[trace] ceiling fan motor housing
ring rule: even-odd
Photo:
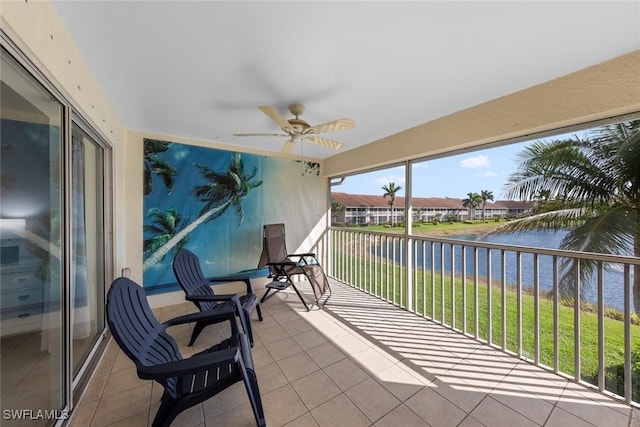
[[[288,120],[288,122],[291,126],[291,130],[293,134],[299,134],[306,133],[305,131],[310,128],[310,126],[306,121],[296,118],[297,119],[292,119]]]

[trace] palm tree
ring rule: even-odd
[[[492,201],[494,200],[494,196],[491,190],[482,190],[480,194],[480,196],[482,200],[482,221],[485,222],[485,210],[486,204],[488,200]]]
[[[182,229],[185,225],[185,221],[175,208],[170,208],[163,212],[157,208],[151,208],[147,215],[151,220],[151,224],[144,224],[144,232],[151,236],[144,240],[143,249],[144,253],[154,252],[164,245]],[[190,236],[186,236],[176,244],[174,248],[175,252],[179,251],[188,241]],[[161,259],[164,260],[164,255]]]
[[[549,229],[555,230],[570,228],[560,245],[561,249],[610,254],[631,254],[640,258],[640,120],[601,127],[587,133],[584,139],[577,137],[547,142],[539,141],[526,148],[520,155],[518,170],[509,177],[505,193],[510,199],[533,200],[541,195],[554,203],[545,203],[545,209],[532,216],[514,221],[501,227],[501,231],[511,231]],[[562,266],[561,290],[563,297],[570,299],[576,282],[574,261],[566,261]],[[596,264],[581,259],[580,278],[583,290],[590,282]],[[634,266],[633,298],[635,312],[640,314],[640,266]]]
[[[394,214],[393,216],[394,211],[393,210],[395,202],[396,197],[396,193],[403,187],[399,186],[396,186],[395,182],[391,182],[387,185],[382,185],[382,191],[384,189],[383,198],[390,197],[389,204],[391,208],[391,220],[390,224],[393,228],[393,220]]]
[[[207,184],[195,186],[193,190],[194,195],[205,204],[201,210],[197,219],[178,232],[154,252],[144,261],[143,267],[144,271],[158,262],[172,249],[199,225],[219,217],[226,212],[232,206],[240,218],[238,225],[242,224],[244,217],[244,212],[242,201],[252,189],[259,187],[263,180],[251,181],[257,173],[257,166],[248,172],[244,172],[244,164],[239,153],[235,153],[226,172],[222,173],[217,172],[202,164],[196,165]]]
[[[469,217],[475,222],[475,209],[482,204],[482,198],[480,194],[473,192],[468,193],[466,198],[462,200],[462,206],[469,210]]]
[[[171,142],[162,141],[150,139],[144,139],[144,195],[149,195],[152,191],[152,174],[157,174],[162,180],[170,194],[173,188],[176,172],[175,168],[170,165],[167,161],[159,157],[158,154],[167,151]]]
[[[344,209],[344,205],[343,205],[339,202],[335,200],[331,202],[332,222],[337,222],[337,214],[343,211]]]

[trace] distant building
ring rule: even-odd
[[[332,222],[352,225],[379,224],[386,224],[391,222],[391,208],[389,204],[389,198],[384,198],[380,195],[360,195],[335,192],[331,194],[332,202],[336,202],[343,206],[342,210],[338,212],[332,211]],[[445,198],[431,197],[427,198],[413,197],[412,201],[413,207],[413,221],[431,222],[437,219],[441,221],[463,221],[473,219],[473,213],[462,205],[462,199],[456,198]],[[527,215],[533,206],[533,202],[501,201],[492,202],[488,201],[485,207],[485,218],[489,219],[510,217]],[[396,197],[393,212],[393,223],[405,221],[404,197]],[[475,219],[482,219],[482,207],[475,209]]]

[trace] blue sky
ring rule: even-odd
[[[465,198],[469,192],[479,193],[484,190],[492,191],[495,200],[505,199],[503,192],[505,184],[511,174],[516,171],[518,156],[527,145],[531,144],[534,140],[526,142],[461,154],[422,162],[413,165],[413,197],[440,197]],[[381,187],[391,182],[403,188],[396,194],[404,197],[405,182],[404,167],[395,167],[373,172],[347,177],[341,185],[332,187],[332,191],[357,194],[383,195]],[[576,135],[575,133],[560,135],[548,139],[559,139]]]
[[[495,199],[502,199],[503,188],[510,174],[515,171],[517,160],[517,155],[526,144],[517,144],[508,146],[467,153],[459,155],[426,161],[413,165],[413,196],[418,197],[442,197],[465,198],[468,192],[475,192],[479,193],[483,190],[488,190],[493,192]],[[358,175],[347,177],[342,185],[333,187],[331,191],[358,194],[372,194],[379,195],[383,193],[381,187],[391,182],[403,187],[396,195],[404,196],[405,182],[404,167],[401,166]]]

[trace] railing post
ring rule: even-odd
[[[451,282],[450,287],[451,309],[451,326],[454,330],[456,325],[455,318],[456,305],[455,302],[455,276],[456,278],[455,271],[455,245],[451,245]]]
[[[574,302],[574,372],[576,381],[580,381],[581,375],[581,329],[580,331],[581,323],[581,303],[580,280],[580,260],[577,258],[575,268]]]
[[[597,282],[598,290],[597,289],[598,296],[598,337],[598,389],[602,392],[605,388],[605,350],[604,341],[605,337],[604,332],[604,277],[603,279],[604,270],[602,261],[598,261],[598,277]]]
[[[461,318],[462,326],[462,332],[466,334],[467,332],[467,254],[467,247],[463,244],[461,256],[462,254],[462,305],[461,309],[462,313],[462,320]]]
[[[516,283],[517,291],[517,306],[516,310],[517,322],[517,354],[520,358],[523,354],[522,349],[522,264],[521,266],[522,258],[522,254],[519,250],[516,253],[516,264],[517,272],[516,270],[517,284]]]
[[[415,267],[412,262],[413,258],[413,247],[411,235],[412,235],[413,210],[412,203],[412,163],[408,159],[405,163],[405,248],[405,279],[406,301],[406,309],[410,311],[414,311],[414,307],[413,288],[415,285],[412,279],[412,272]]]
[[[554,372],[558,373],[560,369],[559,364],[559,301],[559,286],[558,263],[558,256],[554,254],[553,259],[553,326],[554,324],[553,333]]]
[[[488,344],[492,344],[493,339],[492,328],[492,309],[493,311],[492,302],[492,266],[491,249],[487,249],[487,275],[486,279],[487,287],[487,336],[486,336]]]
[[[630,273],[631,269],[629,264],[625,264],[624,271],[624,395],[625,401],[630,404],[633,396],[632,393],[632,383],[631,350],[631,284]]]
[[[534,256],[534,275],[533,279],[534,281],[533,286],[534,284],[534,362],[536,365],[540,363],[540,343],[539,337],[540,332],[539,329],[539,306],[540,308],[539,299],[539,254],[535,253]]]
[[[478,267],[479,260],[478,251],[478,247],[474,246],[474,336],[477,340],[479,336],[479,288],[478,290],[479,282],[479,265]]]

